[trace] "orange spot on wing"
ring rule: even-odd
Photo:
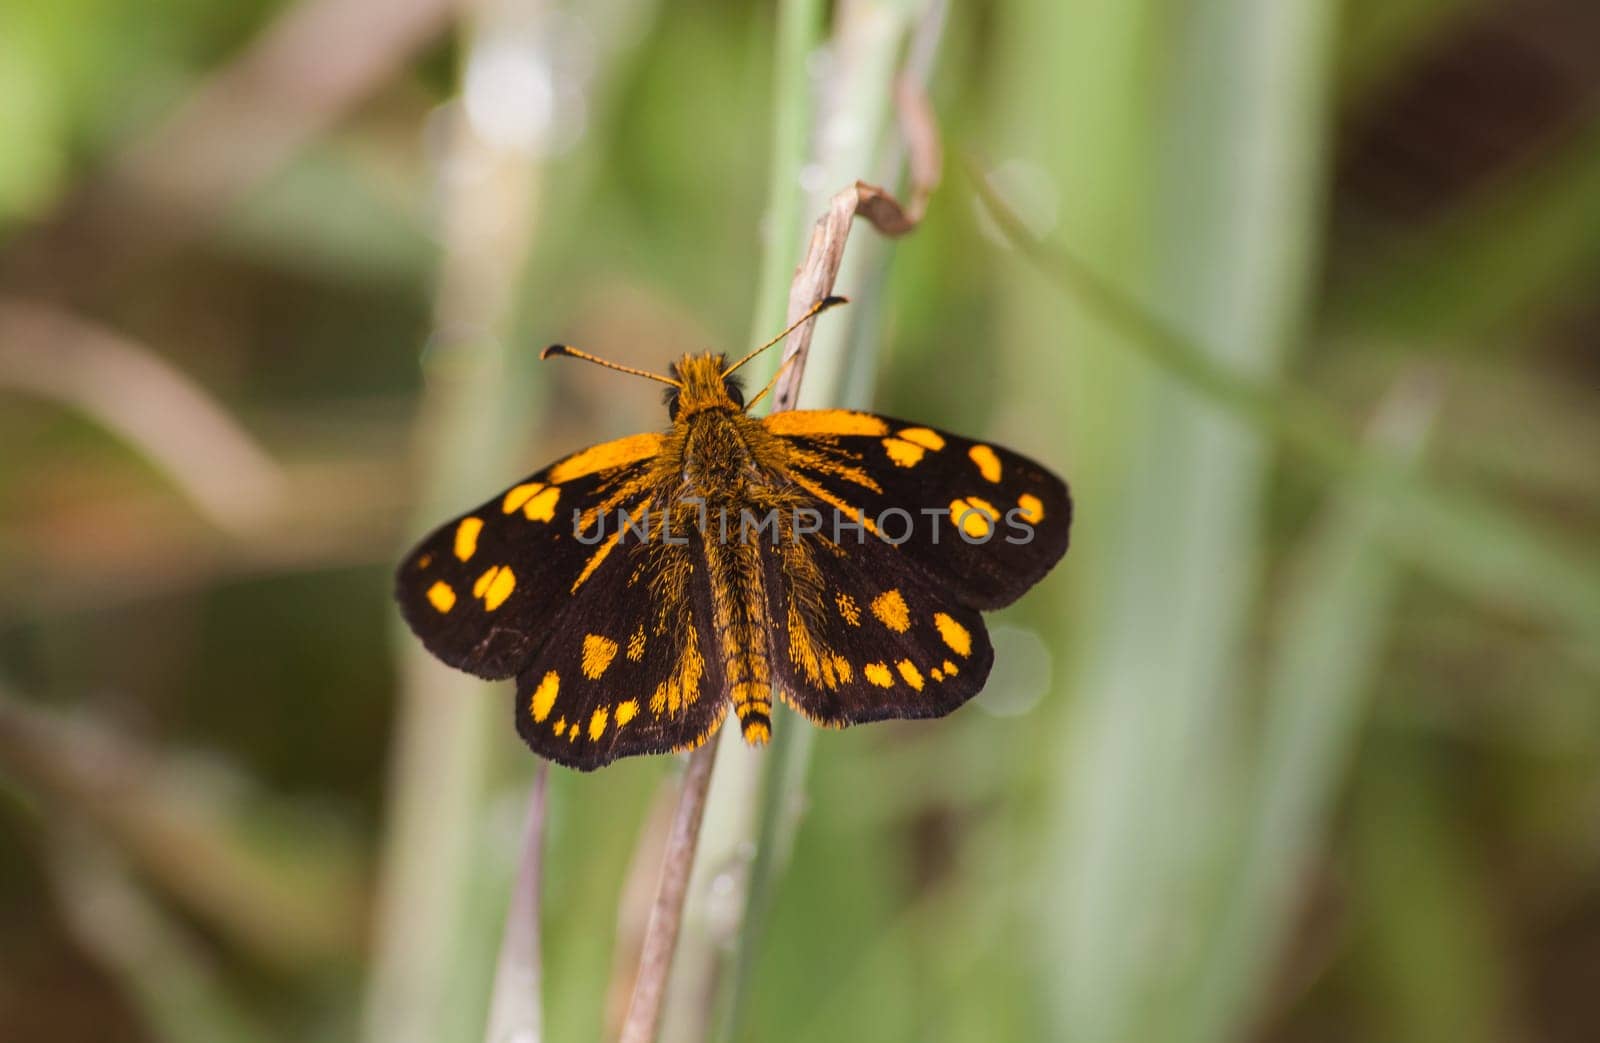
[[[452,609],[456,601],[456,595],[453,589],[446,583],[442,581],[436,581],[429,589],[426,596],[435,609],[441,613],[447,613]]]
[[[941,612],[934,615],[935,626],[945,644],[963,658],[969,656],[971,651],[971,634],[965,627],[946,613]],[[947,673],[955,673],[953,666],[947,662],[945,665]]]
[[[944,438],[936,432],[927,428],[918,427],[904,429],[898,432],[898,438],[935,452],[942,450],[946,444]]]
[[[891,589],[873,600],[870,607],[875,617],[889,629],[898,633],[904,633],[908,630],[910,623],[908,606],[898,589]]]
[[[456,557],[463,562],[470,560],[476,552],[478,538],[484,526],[482,519],[475,517],[468,517],[461,520],[456,530],[454,541],[454,552]]]
[[[569,457],[552,467],[547,476],[551,483],[560,484],[598,472],[628,465],[658,454],[663,441],[663,434],[650,432],[625,437],[588,448]]]
[[[969,457],[977,466],[982,477],[988,482],[995,483],[1000,481],[1002,471],[1000,460],[992,448],[986,445],[979,444],[970,448],[968,453]]]
[[[793,436],[882,436],[888,432],[888,425],[880,418],[871,414],[847,410],[792,410],[772,414],[762,421],[773,434]]]
[[[535,721],[541,723],[547,719],[558,695],[560,678],[556,671],[547,671],[530,697],[530,710]]]

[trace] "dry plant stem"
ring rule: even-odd
[[[789,296],[789,322],[795,322],[820,300],[832,294],[854,218],[863,217],[885,236],[898,237],[912,231],[922,214],[904,207],[882,188],[859,181],[834,195],[814,227],[807,253],[796,274]],[[773,412],[793,409],[797,402],[813,332],[814,323],[808,323],[795,331],[784,351],[781,364],[784,368],[774,390]]]
[[[718,744],[722,730],[690,755],[662,867],[660,884],[641,951],[639,970],[620,1037],[621,1043],[653,1043],[658,1032],[665,993],[682,917]]]
[[[0,389],[13,388],[76,408],[130,444],[168,477],[213,524],[237,536],[259,528],[282,504],[287,484],[279,465],[200,388],[149,349],[110,330],[65,312],[15,299],[0,299]]]
[[[543,837],[546,819],[549,763],[541,761],[534,774],[523,831],[524,838],[517,879],[511,896],[490,1005],[486,1043],[538,1043],[543,1037],[541,990],[542,972],[540,945],[541,890],[543,870]]]

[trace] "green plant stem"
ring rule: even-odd
[[[1271,976],[1264,973],[1296,907],[1300,881],[1319,838],[1346,763],[1354,747],[1366,701],[1379,664],[1397,582],[1391,558],[1383,551],[1383,530],[1394,522],[1395,503],[1357,480],[1340,487],[1306,549],[1284,609],[1285,626],[1268,664],[1261,749],[1249,791],[1241,796],[1249,810],[1234,870],[1227,875],[1218,928],[1208,939],[1209,950],[1175,1020],[1189,1041],[1208,1043],[1246,1036]],[[1402,384],[1381,407],[1370,441],[1404,465],[1418,466],[1437,413],[1436,395],[1414,381]]]
[[[773,111],[767,206],[763,218],[763,247],[757,296],[748,340],[753,344],[762,343],[785,325],[788,285],[800,250],[805,222],[805,197],[800,178],[814,121],[811,86],[806,62],[820,42],[825,4],[820,0],[780,0],[777,7],[777,35],[773,60]],[[767,379],[776,371],[777,353],[760,360],[760,371]]]
[[[1358,479],[1395,502],[1402,521],[1385,529],[1390,546],[1443,583],[1488,603],[1509,605],[1573,632],[1578,647],[1600,647],[1600,567],[1589,556],[1531,528],[1526,522],[1496,502],[1471,491],[1438,486],[1383,449],[1363,449],[1344,425],[1314,397],[1289,385],[1246,377],[1217,360],[1203,345],[1172,328],[1069,251],[1039,241],[997,195],[984,176],[969,164],[979,196],[1017,250],[1064,292],[1077,299],[1125,336],[1122,340],[1148,360],[1335,479]]]
[[[409,634],[397,634],[401,696],[392,764],[390,822],[381,865],[376,950],[367,994],[365,1036],[369,1043],[431,1043],[481,1037],[511,869],[478,854],[489,799],[493,740],[505,720],[503,695],[431,658]],[[514,405],[510,354],[517,288],[532,241],[539,184],[537,159],[525,151],[499,147],[482,138],[457,106],[442,171],[447,179],[441,234],[443,246],[435,308],[435,336],[425,355],[426,388],[418,442],[422,479],[417,532],[481,494],[510,471],[528,411],[525,397]],[[468,32],[463,69],[484,49],[521,43],[542,5],[534,0],[492,0],[477,7]]]

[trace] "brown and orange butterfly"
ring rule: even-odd
[[[1007,449],[870,413],[843,410],[787,411],[759,419],[748,414],[769,387],[747,405],[732,374],[762,348],[729,367],[721,355],[685,355],[663,376],[623,367],[557,344],[543,355],[572,355],[666,383],[670,430],[628,436],[580,451],[525,479],[433,532],[406,557],[397,574],[397,597],[406,621],[431,652],[449,665],[489,679],[516,677],[515,727],[534,752],[570,767],[590,771],[623,756],[690,749],[708,740],[732,708],[748,743],[768,741],[774,695],[817,724],[836,727],[890,718],[926,718],[948,714],[982,689],[994,656],[980,613],[1009,604],[1042,578],[1066,551],[1072,507],[1066,484],[1036,463]],[[801,322],[842,299],[829,298],[813,308]]]

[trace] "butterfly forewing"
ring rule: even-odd
[[[515,484],[487,502],[435,530],[406,557],[397,573],[397,596],[404,618],[431,653],[450,665],[492,680],[515,675],[549,636],[558,618],[565,612],[611,550],[604,541],[585,543],[578,534],[597,531],[593,523],[573,525],[573,509],[595,516],[618,508],[635,511],[647,500],[649,464],[660,447],[661,436],[652,434],[605,443],[577,453]]]
[[[1044,576],[1067,549],[1072,507],[1067,487],[1058,477],[1027,457],[992,443],[975,441],[922,425],[853,410],[821,410],[776,413],[764,422],[789,448],[789,473],[825,513],[864,518],[869,531],[890,542],[932,582],[970,607],[988,610],[1008,605]]]

